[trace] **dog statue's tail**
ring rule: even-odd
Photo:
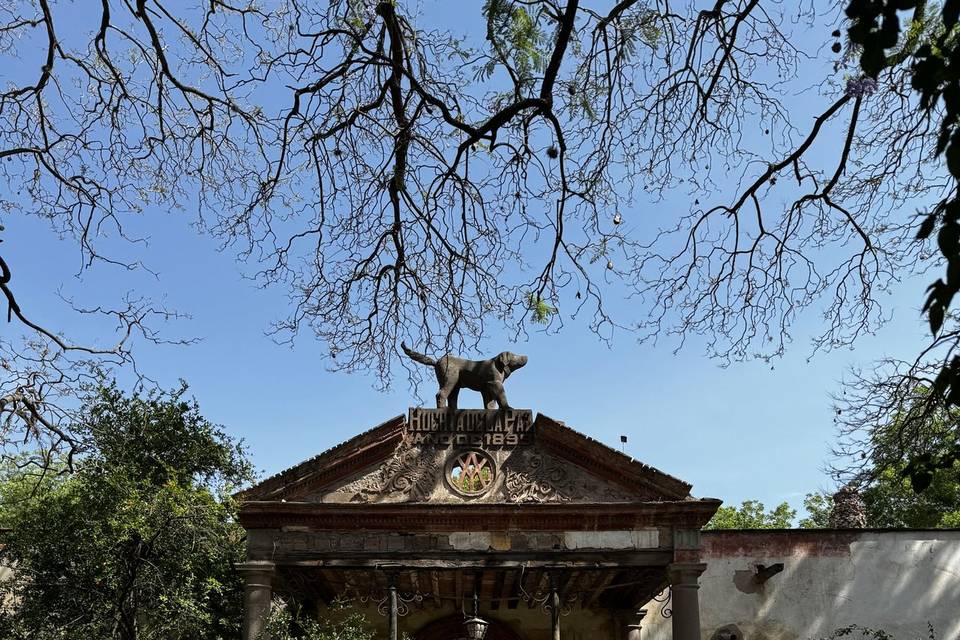
[[[412,350],[405,345],[405,343],[401,342],[401,347],[408,357],[415,361],[428,366],[433,366],[437,364],[437,361],[421,353]]]

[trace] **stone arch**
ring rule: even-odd
[[[413,640],[454,640],[465,637],[464,618],[463,614],[454,614],[433,621],[426,624],[413,633]],[[488,629],[485,640],[526,640],[505,623],[484,614],[480,616],[490,623]]]

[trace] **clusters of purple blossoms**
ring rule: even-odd
[[[848,80],[845,92],[848,96],[859,98],[873,94],[876,90],[878,86],[876,79],[865,76],[858,78],[852,78]]]

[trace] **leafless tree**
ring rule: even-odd
[[[0,55],[9,74],[0,97],[0,153],[5,215],[41,215],[57,232],[75,238],[87,264],[125,264],[100,249],[103,234],[124,237],[126,221],[151,207],[194,208],[197,222],[251,265],[261,284],[285,287],[291,298],[290,313],[272,329],[281,341],[308,329],[329,346],[332,369],[372,371],[387,385],[402,339],[425,350],[474,350],[492,322],[522,334],[532,321],[557,330],[565,317],[583,314],[601,338],[620,326],[636,328],[642,337],[703,335],[720,358],[774,357],[784,351],[796,315],[812,308],[826,317],[817,348],[847,344],[885,319],[878,295],[924,263],[904,203],[933,197],[947,184],[931,166],[935,132],[908,90],[905,64],[918,35],[909,36],[876,87],[858,86],[853,52],[812,51],[835,66],[807,95],[824,104],[813,122],[792,119],[792,78],[814,59],[799,41],[842,24],[842,3],[717,0],[713,5],[661,0],[582,3],[577,0],[489,0],[469,6],[463,37],[439,25],[427,4],[370,0],[289,0],[277,4],[207,0],[190,7],[165,0],[102,0],[70,13],[46,0],[11,0],[0,8]],[[17,394],[36,393],[35,369],[74,383],[102,358],[129,366],[127,343],[108,351],[79,351],[29,319],[8,292],[17,319],[34,332],[30,348],[5,344]],[[633,210],[679,191],[694,204],[659,232]],[[57,412],[56,393],[33,397],[29,418],[55,434],[65,417]],[[114,313],[123,336],[136,329],[157,340],[145,322],[154,310],[146,300]],[[609,287],[625,287],[641,301],[633,318],[614,317],[603,302]],[[7,404],[8,433],[24,432],[30,420]],[[831,137],[838,141],[826,167],[811,151]],[[721,194],[715,186],[733,175],[739,188]]]

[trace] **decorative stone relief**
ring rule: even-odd
[[[350,502],[378,502],[423,501],[427,499],[439,480],[438,451],[431,449],[426,450],[402,442],[392,457],[377,470],[343,487],[340,492],[352,494]]]
[[[572,468],[571,464],[562,464],[536,451],[524,450],[515,452],[504,466],[505,475],[504,490],[506,501],[518,503],[538,503],[612,501],[624,501],[636,499],[627,493],[599,481],[578,470]]]
[[[466,501],[486,503],[578,503],[619,502],[652,499],[627,491],[593,476],[575,465],[529,447],[481,449],[462,449],[413,444],[408,440],[400,444],[391,457],[379,466],[337,488],[328,489],[314,499],[333,502],[389,503],[408,502],[458,503]],[[470,485],[464,488],[462,474],[465,468],[474,472]]]
[[[566,502],[571,500],[574,490],[564,469],[559,465],[546,463],[544,456],[538,453],[524,453],[511,457],[505,480],[505,490],[509,502],[525,503]],[[518,457],[523,459],[519,461],[514,459]]]

